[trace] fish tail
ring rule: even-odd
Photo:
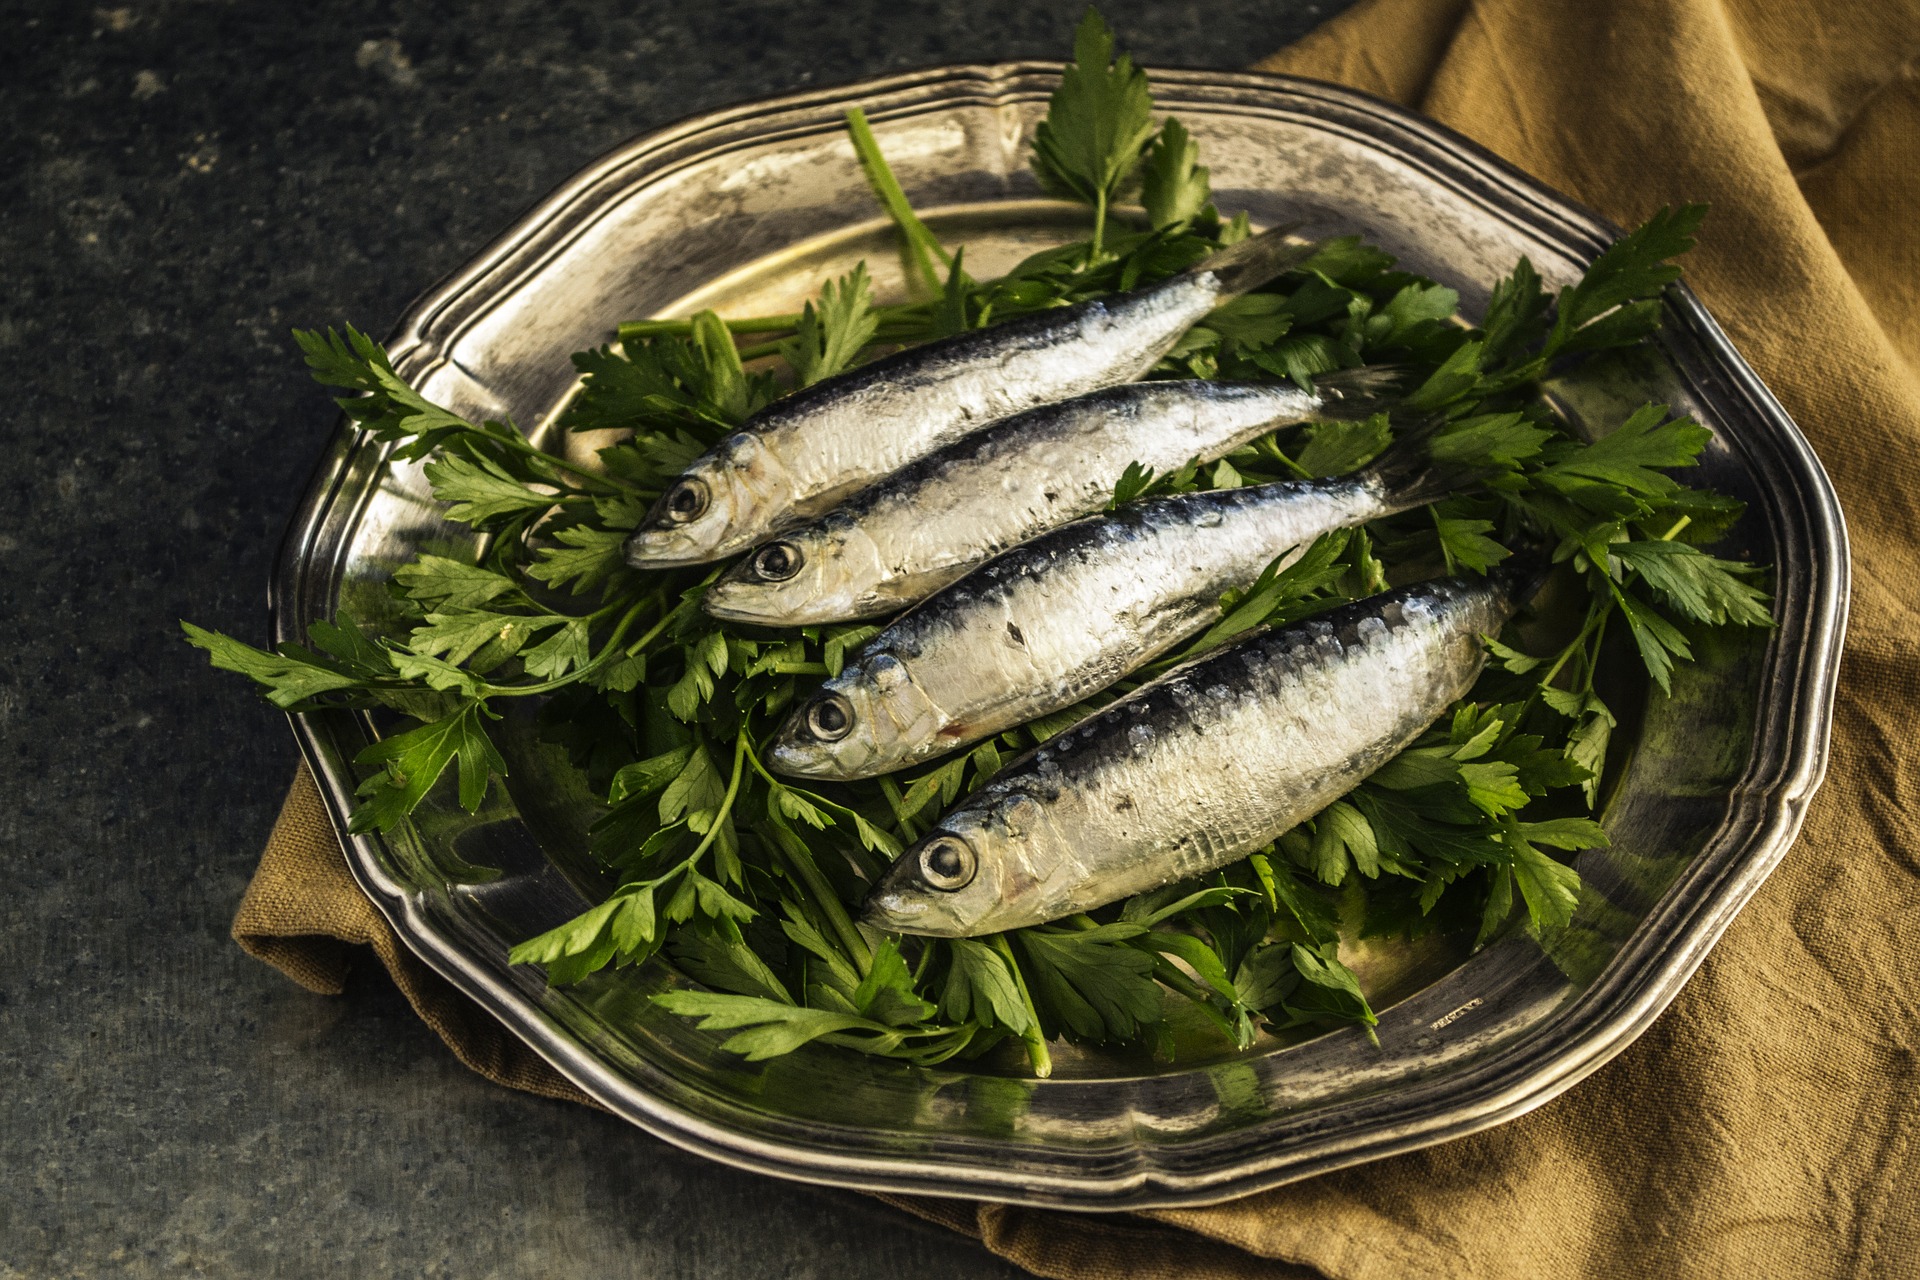
[[[1432,439],[1448,420],[1437,414],[1402,430],[1394,441],[1360,474],[1378,484],[1393,512],[1403,511],[1434,502],[1485,480],[1495,470],[1483,464],[1435,460],[1432,453]],[[1316,378],[1316,386],[1325,381]]]
[[[1523,535],[1508,546],[1510,555],[1494,567],[1490,576],[1507,598],[1516,608],[1524,605],[1541,590],[1554,569],[1551,544],[1537,538]]]
[[[1333,371],[1313,376],[1312,389],[1323,403],[1315,416],[1319,419],[1360,420],[1390,409],[1401,399],[1404,391],[1405,370],[1396,365],[1374,365]]]
[[[1292,236],[1301,223],[1291,223],[1254,235],[1212,255],[1193,270],[1212,274],[1219,283],[1222,301],[1243,294],[1298,266],[1313,256],[1321,246],[1321,242],[1301,240]]]

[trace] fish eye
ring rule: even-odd
[[[965,841],[951,835],[941,835],[923,846],[919,858],[922,877],[933,888],[945,891],[956,891],[971,883],[976,873],[977,860],[973,850]]]
[[[666,494],[663,504],[664,513],[669,521],[675,523],[687,523],[697,518],[706,511],[709,503],[709,492],[705,483],[697,478],[688,477],[680,480]]]
[[[751,561],[752,570],[762,581],[777,582],[792,578],[801,569],[804,558],[799,548],[792,543],[781,541],[768,544],[755,553]]]
[[[845,698],[835,694],[826,694],[816,699],[806,713],[806,726],[813,736],[822,741],[835,741],[845,736],[850,731],[853,721],[851,708]]]

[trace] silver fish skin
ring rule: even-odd
[[[891,615],[963,576],[970,568],[1021,542],[1105,506],[1130,463],[1170,472],[1193,460],[1212,461],[1282,425],[1333,418],[1364,417],[1385,405],[1395,380],[1391,371],[1364,369],[1323,376],[1310,393],[1289,385],[1182,380],[1110,388],[1001,419],[879,481],[819,519],[787,530],[733,567],[703,598],[705,611],[722,619],[774,625],[799,625]]]
[[[1485,660],[1484,635],[1496,634],[1514,610],[1516,593],[1505,578],[1443,580],[1405,587],[1292,626],[1260,632],[1169,672],[1012,763],[947,814],[874,885],[863,919],[885,930],[939,936],[970,936],[1047,922],[1222,867],[1262,847],[1345,794],[1401,751],[1471,688]]]
[[[1194,324],[1221,302],[1265,282],[1311,256],[1316,246],[1289,241],[1281,227],[1228,248],[1193,270],[1145,288],[1043,312],[901,351],[794,393],[769,406],[681,473],[629,540],[625,557],[635,567],[665,568],[712,562],[746,549],[780,527],[826,512],[846,496],[990,421],[1043,404],[1131,381],[1142,375]]]
[[[1201,492],[1148,501],[1061,527],[1001,554],[912,609],[878,635],[788,718],[768,755],[773,768],[792,775],[845,780],[873,776],[925,760],[1069,706],[1108,686],[1200,631],[1219,617],[1218,600],[1227,589],[1251,583],[1277,556],[1299,550],[1319,536],[1432,501],[1460,480],[1458,472],[1427,464],[1424,443],[1410,435],[1366,469],[1349,477]]]

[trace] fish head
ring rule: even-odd
[[[858,529],[843,529],[831,518],[787,531],[747,555],[709,588],[702,603],[708,614],[728,620],[766,625],[805,625],[851,619],[872,614],[872,588],[881,571],[872,544]]]
[[[1040,923],[1072,909],[1051,903],[1061,881],[1047,873],[1062,861],[1051,853],[1056,837],[1039,802],[1022,792],[977,797],[945,816],[932,832],[908,848],[868,893],[862,921],[886,931],[944,937],[969,937]]]
[[[864,653],[797,707],[777,735],[767,760],[776,771],[794,776],[846,780],[869,777],[893,770],[940,751],[940,731],[947,719],[913,678],[907,664],[889,651]]]
[[[667,568],[708,563],[732,554],[760,539],[772,524],[792,507],[794,496],[791,478],[771,451],[752,433],[740,431],[691,465],[670,484],[626,543],[626,560],[636,568]]]

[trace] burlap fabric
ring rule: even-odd
[[[1688,273],[1696,289],[1813,441],[1842,494],[1854,546],[1856,583],[1829,777],[1798,844],[1667,1014],[1605,1070],[1532,1114],[1483,1134],[1214,1207],[1117,1218],[936,1201],[898,1201],[1042,1275],[1080,1278],[1327,1277],[1920,1276],[1920,786],[1920,460],[1920,0],[1369,0],[1261,65],[1362,88],[1429,114],[1625,225],[1668,203],[1706,199],[1714,209]],[[370,946],[423,1016],[467,1064],[501,1083],[565,1098],[580,1095],[411,958],[353,886],[309,778],[296,785],[234,926],[242,945],[315,991],[335,991],[359,946]]]

